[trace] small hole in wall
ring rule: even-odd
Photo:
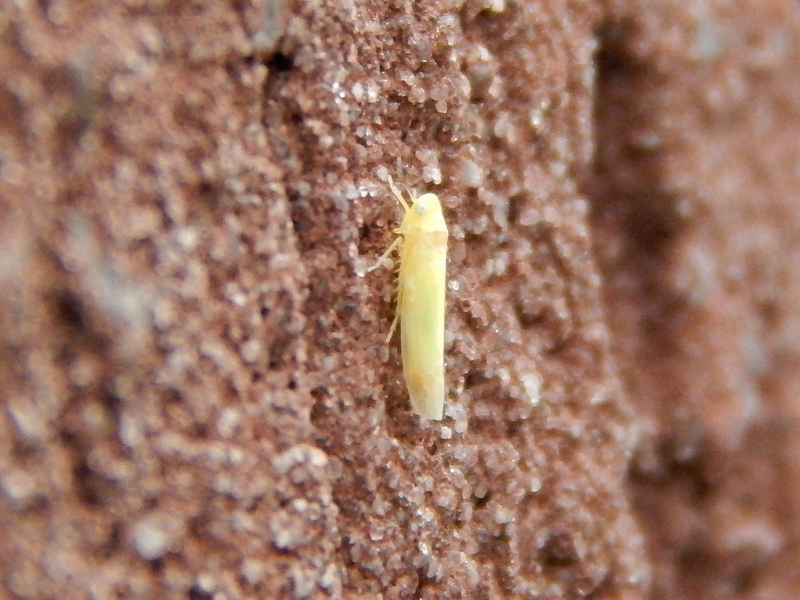
[[[279,52],[272,56],[272,58],[265,64],[269,69],[279,73],[288,72],[293,69],[293,58],[283,53]]]
[[[206,591],[195,585],[190,588],[188,594],[188,598],[191,600],[212,600],[213,596],[211,593]]]
[[[82,302],[78,296],[69,291],[64,291],[56,296],[54,300],[54,306],[56,317],[63,323],[68,326],[76,328],[82,328],[86,326],[87,321],[86,310]]]
[[[542,563],[551,567],[567,567],[575,563],[579,560],[575,549],[574,542],[570,534],[565,531],[557,531],[551,533],[541,550],[541,555]]]
[[[485,507],[490,502],[492,495],[489,491],[482,497],[476,497],[474,500],[474,505],[475,509],[480,509]]]

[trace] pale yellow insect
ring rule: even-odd
[[[401,225],[393,231],[399,236],[369,271],[376,269],[393,250],[398,249],[400,257],[396,312],[387,340],[388,344],[399,320],[401,324],[401,345],[404,376],[414,412],[425,418],[438,420],[442,418],[445,393],[444,372],[444,327],[446,272],[446,259],[448,232],[438,197],[431,192],[417,196],[410,194],[410,206],[389,177],[389,188],[405,210]]]

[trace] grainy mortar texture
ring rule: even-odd
[[[800,6],[795,0],[624,1],[620,0],[185,0],[8,0],[0,5],[0,599],[510,599],[776,599],[800,598]],[[364,273],[390,242],[400,214],[384,183],[390,174],[410,187],[439,194],[450,226],[446,351],[448,398],[443,422],[423,422],[409,410],[396,342],[383,341],[393,316],[391,270]]]

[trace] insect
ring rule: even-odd
[[[401,326],[401,349],[404,377],[414,411],[424,418],[438,420],[442,418],[445,393],[444,372],[444,326],[446,271],[446,259],[448,232],[438,197],[431,192],[418,196],[409,192],[410,206],[389,176],[388,181],[390,189],[405,211],[400,226],[392,231],[398,236],[386,251],[368,271],[373,271],[397,248],[400,257],[395,316],[387,338],[389,343],[399,321]]]

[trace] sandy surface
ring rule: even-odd
[[[0,11],[0,598],[237,600],[242,598],[719,599],[785,600],[800,596],[800,7],[792,0],[683,2],[448,0],[439,2],[308,0],[169,1],[12,0]],[[421,422],[408,407],[397,342],[384,342],[393,315],[391,270],[364,273],[388,245],[400,214],[384,183],[389,174],[414,189],[439,193],[450,229],[446,354],[448,398],[443,422]]]

